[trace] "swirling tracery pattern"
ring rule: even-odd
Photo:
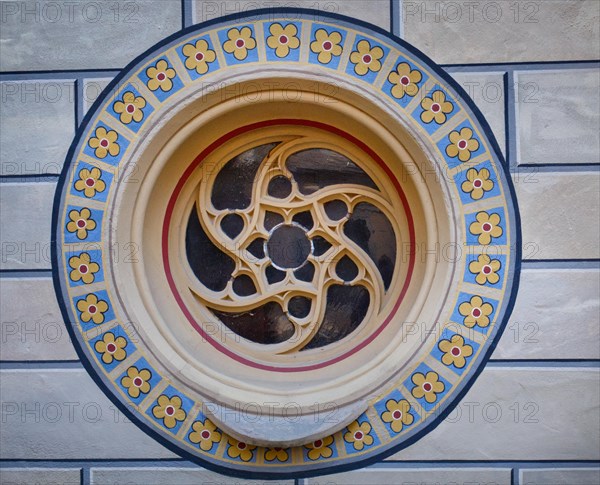
[[[235,156],[219,170],[206,174],[200,182],[195,203],[190,215],[186,236],[188,262],[197,279],[189,282],[190,291],[228,327],[246,339],[260,344],[278,344],[271,350],[278,354],[324,346],[344,338],[382,310],[396,269],[396,255],[400,234],[392,203],[367,173],[354,162],[331,147],[310,145],[306,137],[289,137],[280,141],[251,148]]]

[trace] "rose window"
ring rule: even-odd
[[[379,315],[385,306],[397,263],[397,247],[401,237],[397,212],[393,207],[394,202],[356,162],[340,152],[314,142],[313,137],[300,137],[259,145],[239,153],[203,178],[197,188],[197,195],[190,212],[186,232],[186,256],[195,279],[188,284],[194,295],[228,329],[250,343],[263,344],[261,351],[279,354],[317,349],[341,340],[359,330],[362,323]]]
[[[65,321],[87,369],[107,395],[148,433],[184,457],[231,474],[263,478],[309,476],[362,465],[407,446],[435,427],[464,395],[496,345],[515,301],[521,242],[513,188],[497,145],[481,115],[448,74],[402,41],[350,19],[328,14],[271,9],[208,22],[173,35],[132,62],[110,85],[82,122],[59,180],[53,218],[53,261],[55,285]]]

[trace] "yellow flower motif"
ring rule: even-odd
[[[482,328],[484,328],[488,326],[490,322],[489,316],[493,310],[493,306],[488,303],[484,303],[482,298],[478,296],[473,296],[470,301],[461,303],[459,307],[459,312],[464,318],[463,323],[467,328],[472,328],[476,325]]]
[[[106,187],[105,182],[101,180],[102,173],[100,169],[95,167],[90,170],[86,169],[81,169],[79,173],[79,180],[76,181],[74,186],[77,191],[83,192],[85,196],[89,198],[94,197],[97,192],[99,193],[104,191]]]
[[[125,350],[127,344],[127,340],[124,337],[120,336],[115,339],[115,335],[111,332],[109,332],[104,335],[102,340],[97,341],[94,347],[96,351],[102,355],[102,361],[107,364],[111,364],[113,360],[120,361],[125,359],[127,354]]]
[[[284,27],[280,23],[275,23],[270,26],[269,30],[271,35],[267,39],[267,44],[270,48],[275,49],[276,56],[281,58],[286,57],[289,53],[290,49],[296,49],[300,46],[300,41],[297,36],[297,27],[293,24],[289,24]]]
[[[94,274],[99,271],[100,267],[97,263],[91,262],[91,258],[89,254],[84,252],[78,256],[74,256],[69,259],[69,265],[71,269],[69,276],[72,281],[77,282],[81,280],[84,284],[89,284],[93,282],[95,278]]]
[[[175,70],[169,67],[167,62],[164,60],[159,60],[155,66],[150,67],[145,71],[149,79],[147,83],[148,88],[152,91],[155,91],[160,88],[163,92],[167,92],[171,90],[173,86],[171,79],[175,78],[176,74]]]
[[[151,386],[149,382],[152,376],[152,375],[149,369],[143,369],[140,371],[137,367],[133,366],[127,370],[127,375],[122,378],[121,381],[122,386],[126,388],[129,395],[133,398],[139,398],[140,393],[147,394],[150,390]]]
[[[92,294],[88,294],[86,298],[78,301],[77,304],[77,309],[81,312],[80,315],[81,320],[86,323],[92,320],[94,324],[100,324],[104,322],[104,314],[108,309],[108,305],[106,301],[98,299],[96,295]]]
[[[322,457],[324,458],[328,458],[332,456],[333,452],[330,446],[333,442],[333,436],[328,436],[322,439],[318,439],[313,442],[304,446],[309,450],[307,454],[310,460],[317,460]]]
[[[459,335],[453,335],[450,340],[444,339],[439,342],[438,347],[440,351],[444,353],[441,360],[447,366],[453,365],[457,368],[463,368],[466,362],[466,358],[473,354],[473,347],[465,343],[463,337]]]
[[[216,58],[215,52],[209,48],[209,44],[206,40],[200,39],[195,44],[186,44],[183,48],[182,52],[186,56],[185,67],[190,70],[194,70],[195,69],[198,74],[205,74],[209,68],[208,64],[214,62]]]
[[[466,176],[467,180],[462,183],[461,188],[463,192],[470,193],[471,199],[478,200],[483,197],[484,193],[490,191],[494,186],[493,181],[489,180],[490,174],[489,169],[483,168],[478,171],[473,168],[468,170]]]
[[[265,461],[273,461],[277,459],[278,461],[283,462],[287,461],[289,456],[287,451],[282,448],[277,447],[275,448],[269,448],[265,453]]]
[[[146,101],[143,97],[139,96],[136,97],[134,93],[128,90],[123,96],[121,101],[116,101],[113,105],[113,109],[115,113],[120,114],[120,121],[124,124],[128,124],[133,121],[139,123],[144,117],[143,109],[146,105]]]
[[[480,145],[477,139],[473,138],[473,132],[470,128],[466,127],[458,131],[452,131],[449,136],[451,144],[446,147],[446,154],[452,158],[458,157],[461,162],[465,162],[470,160],[472,152],[477,151]]]
[[[409,412],[412,407],[406,399],[397,400],[389,399],[386,403],[386,409],[388,410],[381,415],[383,421],[390,424],[391,427],[394,432],[399,433],[405,425],[407,426],[413,423],[414,419],[413,415]]]
[[[483,211],[476,214],[476,220],[470,225],[469,230],[471,234],[478,235],[478,243],[484,245],[490,244],[492,238],[498,238],[503,234],[503,230],[499,225],[501,219],[498,213],[489,214]]]
[[[478,284],[482,285],[488,282],[491,284],[496,284],[499,280],[499,276],[497,272],[501,267],[501,262],[495,259],[493,260],[487,255],[483,254],[478,256],[478,261],[472,261],[469,265],[469,270],[472,274],[476,274],[475,280]]]
[[[413,97],[418,93],[419,89],[418,84],[422,79],[422,75],[420,71],[416,70],[411,70],[409,63],[399,63],[395,71],[390,72],[388,76],[388,81],[394,85],[391,90],[392,96],[398,99],[402,98],[406,95]]]
[[[340,44],[342,37],[339,32],[335,31],[330,34],[324,29],[318,29],[315,33],[315,40],[310,44],[310,48],[313,53],[318,54],[318,62],[325,64],[329,63],[333,56],[340,56],[342,52],[342,48]]]
[[[233,438],[229,437],[228,440],[229,445],[227,452],[228,456],[232,458],[237,458],[239,457],[242,461],[246,462],[251,460],[253,456],[253,451],[257,446],[247,444],[239,441]]]
[[[158,419],[162,419],[165,426],[170,429],[174,428],[178,423],[186,419],[186,412],[181,408],[182,404],[182,399],[178,396],[174,396],[170,399],[167,395],[163,394],[157,399],[157,404],[153,407],[152,412],[153,416]]]
[[[88,233],[96,228],[96,222],[91,217],[91,211],[87,208],[83,208],[81,211],[71,210],[68,215],[70,220],[66,226],[67,231],[71,233],[76,233],[78,239],[82,240],[86,238]]]
[[[244,27],[239,30],[234,27],[227,32],[228,40],[222,45],[226,53],[233,54],[237,60],[244,60],[248,54],[248,50],[253,50],[256,46],[256,42],[252,36],[252,30],[248,27]]]
[[[378,72],[381,68],[381,63],[379,60],[384,56],[384,51],[378,46],[372,47],[368,41],[363,39],[357,43],[357,50],[352,52],[350,56],[350,61],[355,65],[354,69],[355,73],[361,76],[366,75],[369,71]]]
[[[116,143],[118,136],[117,132],[113,130],[107,130],[103,127],[98,127],[95,132],[95,136],[90,138],[88,142],[89,147],[95,150],[94,155],[100,159],[104,159],[109,154],[113,157],[117,156],[120,151],[120,147],[118,143]]]
[[[443,124],[446,120],[446,115],[452,112],[454,108],[452,103],[446,100],[446,96],[443,91],[438,90],[432,93],[432,97],[425,97],[421,102],[421,106],[424,110],[421,114],[421,120],[425,123],[430,123],[435,120],[436,124]]]
[[[212,448],[214,443],[220,442],[222,435],[217,429],[216,425],[206,417],[205,422],[197,421],[192,424],[192,431],[189,436],[190,441],[195,444],[199,444],[199,447],[204,451],[208,451]]]
[[[355,421],[346,427],[348,431],[344,434],[344,440],[349,443],[353,444],[354,450],[362,450],[366,444],[366,446],[370,446],[373,442],[373,438],[370,434],[371,430],[371,425],[367,422],[360,423],[357,421]]]
[[[419,399],[424,397],[427,403],[434,403],[437,399],[437,394],[438,394],[444,391],[445,387],[444,383],[439,381],[439,377],[436,372],[430,371],[425,375],[421,373],[415,373],[412,377],[412,381],[415,386],[411,391],[412,395],[416,398]]]

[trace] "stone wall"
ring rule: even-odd
[[[522,282],[514,312],[488,366],[454,412],[437,429],[412,446],[365,470],[295,481],[299,484],[467,483],[530,484],[596,484],[600,482],[600,307],[600,238],[598,221],[600,189],[600,69],[599,0],[410,1],[406,0],[197,1],[193,0],[21,1],[0,0],[0,195],[1,221],[0,296],[2,305],[0,337],[2,421],[0,427],[0,483],[211,483],[257,483],[218,475],[180,459],[132,425],[106,398],[83,369],[70,342],[54,294],[51,277],[50,234],[53,195],[68,146],[83,115],[117,71],[154,43],[186,26],[230,13],[268,6],[299,6],[335,12],[371,22],[404,38],[445,67],[468,92],[488,119],[512,170],[522,218],[523,248]]]

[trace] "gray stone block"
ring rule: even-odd
[[[3,485],[79,485],[81,482],[81,470],[76,468],[13,468],[7,467],[5,468],[0,468],[0,483]]]
[[[598,215],[600,211],[600,174],[596,172],[581,172],[547,173],[539,172],[534,168],[524,168],[513,174],[521,218],[524,259],[600,259],[600,242],[598,238]]]
[[[30,183],[3,183],[0,192],[0,203],[2,216],[0,220],[0,269],[51,269],[50,232],[53,201],[56,183],[32,182]]]
[[[600,348],[598,344],[600,340],[600,272],[596,269],[524,269],[521,274],[521,281],[514,310],[492,358],[499,359],[600,359]]]
[[[429,485],[449,484],[456,485],[473,485],[477,484],[494,485],[511,485],[511,468],[422,468],[418,469],[404,468],[388,468],[382,469],[373,467],[370,468],[322,477],[311,478],[307,480],[309,485]]]
[[[596,460],[600,452],[600,438],[595,431],[599,426],[598,399],[600,370],[596,368],[523,368],[491,367],[486,369],[455,411],[437,428],[420,441],[391,457],[399,460]],[[83,369],[37,370],[1,370],[4,421],[0,431],[0,451],[4,459],[85,459],[133,458],[140,459],[176,457],[141,431],[114,408]]]
[[[468,2],[429,0],[403,0],[402,7],[405,39],[427,54],[438,63],[453,64],[500,62],[518,62],[596,59],[600,58],[599,25],[600,3],[596,0],[569,0]]]
[[[600,436],[597,432],[600,426],[599,400],[600,392],[600,369],[591,367],[562,368],[558,367],[487,367],[454,411],[433,431],[411,446],[391,456],[394,460],[597,460],[600,453]]]
[[[11,55],[3,55],[0,64],[0,71],[21,71],[34,70],[122,68],[147,49],[169,35],[181,29],[181,0],[150,0],[140,1],[116,0],[109,2],[44,2],[27,0],[16,2],[2,2],[2,28],[0,32],[0,43]]]
[[[503,154],[505,154],[506,147],[505,126],[505,98],[503,73],[462,72],[460,73],[451,73],[452,77],[458,82],[473,100],[484,116],[489,124]]]
[[[526,71],[515,74],[517,127],[517,160],[519,164],[578,163],[600,163],[600,139],[597,135],[600,131],[600,69],[575,69],[559,71]]]
[[[107,398],[83,369],[71,369],[41,370],[32,369],[22,370],[0,370],[0,379],[2,390],[2,425],[0,429],[0,459],[64,459],[145,458],[175,458],[176,456],[136,427]]]
[[[75,131],[75,105],[74,84],[72,80],[53,80],[51,81],[4,81],[0,83],[0,175],[52,173],[59,174]],[[11,57],[5,54],[3,58]]]
[[[87,112],[102,92],[112,80],[112,78],[92,78],[90,79],[85,79],[83,83],[83,114],[88,113]]]
[[[598,270],[535,269],[522,271],[520,287],[514,311],[497,348],[493,355],[494,359],[546,359],[550,357],[558,359],[600,359],[600,350],[598,346],[600,323],[600,278]],[[0,352],[2,360],[31,360],[78,359],[58,308],[51,278],[0,278],[0,298],[2,302]],[[565,329],[572,325],[574,312],[576,312],[578,330],[565,339]]]
[[[598,485],[600,482],[600,468],[547,468],[545,469],[524,469],[520,471],[519,483],[522,485],[569,485],[573,484],[580,485]]]
[[[522,271],[520,287],[514,311],[497,348],[493,355],[494,359],[546,359],[550,357],[558,359],[600,359],[600,350],[598,346],[600,323],[600,279],[598,270],[535,269]],[[0,278],[0,299],[3,303],[1,322],[0,354],[3,360],[32,360],[77,359],[57,304],[51,278]],[[572,325],[574,312],[576,312],[578,330],[565,339],[565,329]]]
[[[281,0],[225,0],[221,1],[193,0],[194,6],[194,24],[214,19],[223,16],[238,13],[244,13],[254,9],[288,7],[315,9],[315,20],[324,20],[317,15],[319,11],[344,15],[371,23],[388,30],[390,29],[390,4],[389,0]]]
[[[72,344],[57,302],[53,285],[51,278],[1,278],[0,283],[0,300],[2,304],[2,310],[0,316],[0,358],[5,361],[38,360],[76,360],[78,357]]]
[[[222,475],[201,468],[161,467],[133,467],[131,468],[92,468],[90,473],[91,477],[91,485],[118,485],[122,484],[139,485],[163,484],[178,485],[293,485],[295,480],[277,480],[273,481],[255,480],[250,480]]]

